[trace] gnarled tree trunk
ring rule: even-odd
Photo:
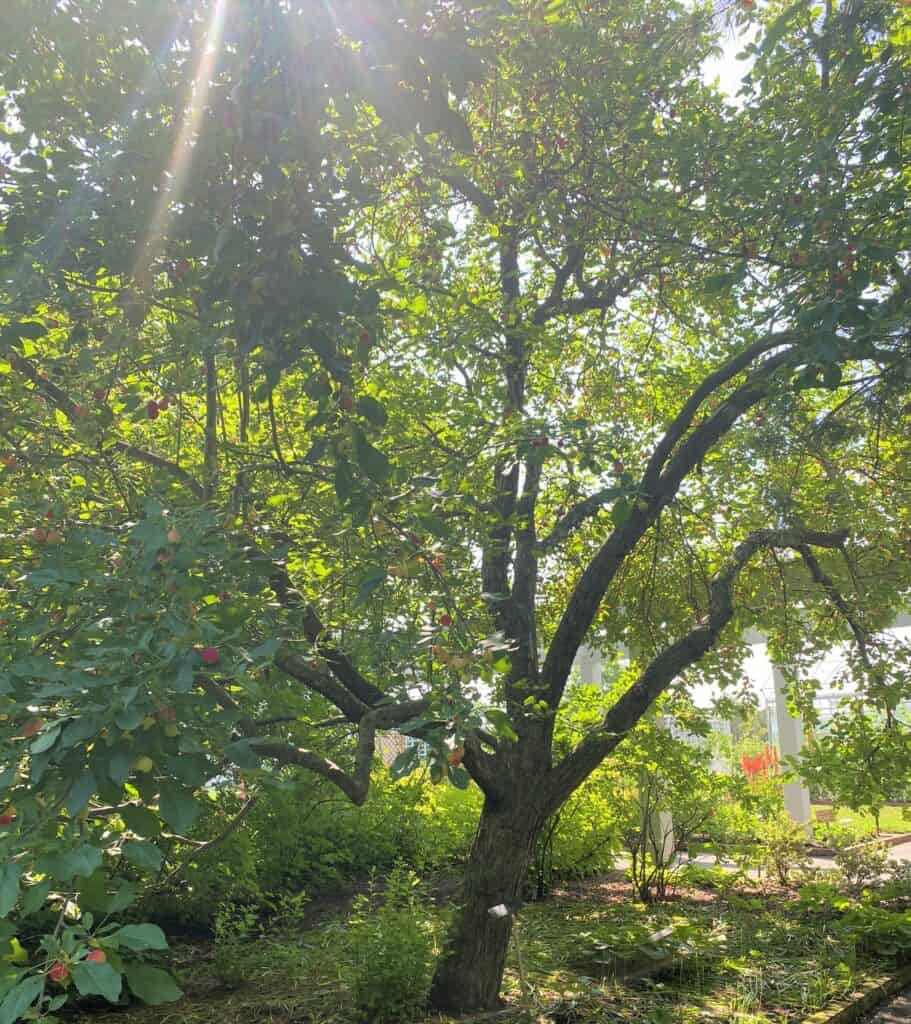
[[[544,814],[529,794],[528,798],[511,800],[507,806],[494,805],[489,798],[485,803],[465,874],[459,912],[433,980],[430,1001],[433,1008],[443,1012],[465,1012],[496,1008],[499,1003],[499,993],[512,930],[512,911],[517,909],[538,834],[544,822]],[[492,915],[490,909],[504,904],[511,912],[506,916]]]

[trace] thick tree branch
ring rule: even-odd
[[[690,428],[697,412],[704,402],[722,386],[748,367],[760,356],[793,340],[793,335],[783,332],[760,340],[745,349],[704,379],[692,394],[670,425],[650,458],[643,475],[640,490],[647,493],[655,488],[661,471],[676,446]],[[551,551],[587,520],[598,513],[606,503],[618,494],[614,486],[602,489],[577,503],[555,524],[548,535],[541,541],[540,548],[543,553]]]
[[[734,614],[733,588],[739,574],[756,553],[766,548],[791,548],[798,551],[806,547],[841,548],[848,538],[847,530],[829,533],[799,529],[757,530],[737,546],[728,565],[715,576],[710,587],[708,615],[685,636],[659,653],[632,685],[608,711],[600,727],[588,737],[553,770],[550,798],[554,810],[567,798],[636,725],[651,705],[681,672],[701,659],[711,648]]]
[[[643,478],[643,485],[647,489],[654,485],[669,456],[691,425],[696,414],[703,403],[721,387],[747,368],[758,358],[768,352],[794,341],[793,335],[788,332],[782,332],[761,339],[743,350],[704,379],[691,395],[667,429],[648,462]]]
[[[667,464],[666,469],[650,490],[640,483],[640,493],[627,520],[612,532],[583,572],[569,599],[548,651],[543,668],[544,679],[548,686],[552,707],[559,703],[576,653],[593,621],[604,595],[624,559],[630,554],[661,511],[675,496],[683,480],[701,461],[714,444],[729,431],[741,414],[766,396],[769,379],[795,356],[789,349],[764,361],[721,405],[715,413],[694,429]]]
[[[489,221],[494,221],[497,216],[496,204],[493,198],[486,193],[466,176],[461,174],[450,172],[439,172],[440,179],[460,194],[473,205],[483,217]]]
[[[329,633],[312,606],[305,602],[284,567],[254,544],[249,544],[247,550],[248,556],[267,563],[271,567],[270,584],[280,603],[285,609],[298,611],[302,616],[303,631],[308,641],[313,644],[339,682],[363,705],[374,706],[386,699],[386,695],[366,679],[356,668],[349,658],[329,640]],[[342,711],[346,710],[331,698]]]
[[[553,283],[547,297],[536,308],[533,317],[533,322],[537,325],[543,325],[549,318],[553,310],[557,308],[562,301],[566,285],[570,279],[581,265],[584,255],[584,250],[579,244],[567,246],[566,259],[556,270]]]
[[[630,286],[638,280],[638,276],[634,274],[625,274],[614,280],[610,285],[604,284],[584,291],[582,295],[563,301],[557,301],[544,310],[546,302],[538,307],[535,314],[535,323],[542,324],[558,316],[571,316],[586,312],[608,310],[613,308],[619,298],[628,292]]]
[[[342,684],[331,677],[328,673],[312,665],[312,660],[304,657],[286,648],[282,648],[275,655],[274,662],[277,667],[324,697],[342,712],[348,721],[354,723],[358,723],[369,710],[369,705],[360,699]]]
[[[566,539],[588,519],[594,516],[605,507],[606,503],[618,495],[616,485],[602,489],[575,504],[565,515],[554,524],[547,536],[542,539],[539,546],[541,552],[546,553],[550,552]]]
[[[359,720],[353,773],[347,772],[332,760],[313,751],[288,742],[268,740],[259,736],[259,728],[253,720],[241,713],[236,722],[237,730],[250,741],[250,748],[260,756],[283,765],[302,767],[328,780],[340,789],[353,803],[360,805],[365,801],[368,794],[375,753],[375,739],[377,730],[390,729],[420,715],[428,709],[428,702],[422,699],[393,704],[388,704],[366,711]],[[200,674],[195,681],[222,707],[240,713],[240,706],[225,687],[209,676]]]

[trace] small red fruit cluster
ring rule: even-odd
[[[66,963],[56,959],[47,972],[48,977],[53,981],[61,984],[65,982],[69,976],[69,969]]]
[[[169,400],[165,395],[158,399],[150,399],[146,404],[146,413],[149,420],[153,420],[157,419],[161,412],[167,411],[170,405]]]
[[[218,649],[211,646],[201,648],[197,647],[195,651],[205,665],[212,666],[217,665],[220,660],[220,653]]]

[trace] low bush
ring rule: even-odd
[[[257,913],[268,912],[284,895],[304,892],[317,895],[342,891],[355,879],[390,870],[398,862],[424,873],[450,869],[468,854],[482,800],[475,786],[463,791],[450,786],[433,786],[419,775],[395,783],[384,773],[378,773],[365,806],[357,808],[334,790],[314,782],[303,791],[278,788],[264,795],[243,819],[242,826],[220,839],[243,805],[242,795],[230,788],[214,792],[209,806],[192,833],[194,842],[215,842],[210,848],[176,847],[174,854],[181,866],[170,882],[149,900],[144,912],[185,926],[211,928],[217,907],[225,903],[253,908]]]
[[[832,928],[841,939],[854,942],[858,948],[866,952],[903,961],[911,957],[911,912],[891,910],[871,905],[863,905],[848,911]]]
[[[417,874],[399,865],[387,877],[380,904],[378,892],[356,897],[347,933],[348,961],[344,972],[357,1019],[378,1024],[406,1019],[414,1014],[426,1001],[431,979],[435,948],[435,939],[428,915],[422,908],[423,892]]]
[[[805,829],[782,813],[763,821],[760,830],[757,856],[759,868],[782,885],[789,885],[793,872],[808,868],[809,862],[806,845]]]
[[[851,832],[836,829],[829,832],[828,843],[834,850],[834,860],[838,874],[838,881],[842,888],[850,892],[859,892],[866,887],[878,883],[885,875],[889,861],[888,847],[879,842],[858,843]]]

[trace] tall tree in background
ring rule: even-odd
[[[711,11],[670,3],[212,3],[121,6],[100,1],[72,6],[21,4],[0,15],[13,46],[2,68],[10,154],[2,203],[4,511],[3,778],[10,803],[2,909],[43,904],[35,873],[52,871],[81,908],[111,900],[101,860],[155,870],[169,839],[193,827],[197,788],[233,764],[249,786],[267,788],[283,765],[315,770],[359,803],[367,796],[376,729],[397,725],[429,740],[434,777],[479,786],[486,796],[456,924],[433,983],[434,1006],[457,1011],[495,1006],[504,965],[514,910],[540,826],[612,751],[658,696],[700,667],[714,679],[737,680],[745,625],[761,625],[784,658],[852,636],[869,665],[871,702],[888,690],[874,635],[907,594],[907,509],[908,228],[903,217],[909,13],[886,4],[846,4],[815,15],[802,3],[770,9],[738,107],[701,80],[700,67],[716,42]],[[572,752],[553,758],[553,723],[581,643],[636,649],[639,674]]]

